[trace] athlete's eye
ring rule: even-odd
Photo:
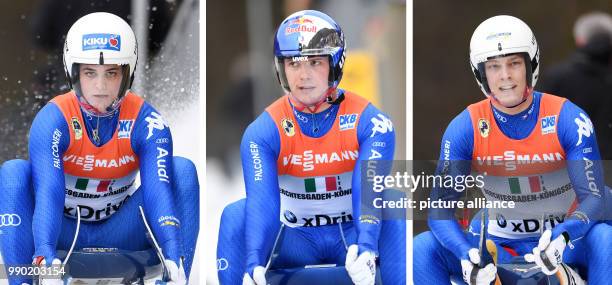
[[[109,78],[115,78],[118,74],[118,72],[116,71],[107,71],[106,73],[106,77]]]
[[[96,73],[92,71],[85,71],[84,74],[86,77],[92,78],[96,76]]]
[[[487,64],[486,67],[487,70],[491,70],[492,71],[497,70],[501,67],[500,65],[496,63],[491,63],[493,64]]]

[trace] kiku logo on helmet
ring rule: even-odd
[[[109,43],[111,47],[119,48],[119,36],[115,36],[117,37],[113,37],[109,38]]]
[[[0,214],[0,227],[13,226],[19,226],[21,223],[21,219],[19,215],[15,214]]]
[[[98,33],[94,34],[84,34],[83,37],[82,51],[93,50],[110,50],[121,51],[121,39],[120,35],[112,34],[107,34]]]

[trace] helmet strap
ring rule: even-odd
[[[529,95],[532,93],[533,89],[534,88],[528,87],[526,87],[523,93],[523,96],[521,102],[515,105],[511,106],[505,106],[501,104],[501,103],[492,92],[490,93],[491,95],[490,97],[496,102],[502,106],[509,109],[515,108],[527,101]]]
[[[113,115],[118,109],[118,107],[121,103],[125,97],[126,96],[121,96],[117,98],[107,107],[106,108],[106,112],[101,112],[91,104],[89,103],[85,97],[79,94],[77,94],[78,101],[80,106],[84,109],[84,111],[90,115],[96,116],[99,117],[105,117],[111,115]]]
[[[121,85],[119,89],[118,96],[110,105],[105,108],[105,111],[102,112],[98,110],[89,102],[87,100],[83,94],[80,84],[79,71],[79,64],[75,63],[73,66],[73,77],[68,80],[74,91],[77,96],[80,105],[87,113],[91,115],[105,117],[114,114],[120,105],[123,99],[129,91],[134,77],[132,73],[131,77],[129,74],[129,65],[121,65],[123,76]]]
[[[338,104],[342,101],[337,94],[337,89],[330,87],[321,97],[319,101],[313,105],[309,105],[305,104],[290,92],[289,95],[291,101],[296,109],[301,112],[306,109],[311,113],[316,113],[319,108],[325,103],[332,105]]]

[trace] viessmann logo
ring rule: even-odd
[[[316,164],[326,164],[344,161],[349,160],[357,160],[358,156],[358,151],[346,151],[326,153],[315,153],[311,150],[303,151],[303,154],[291,154],[287,156],[283,157],[283,166],[292,165],[303,165],[303,171],[310,171],[314,170]]]
[[[21,223],[21,219],[19,215],[15,214],[0,214],[0,227],[4,227],[13,226],[15,227],[20,225]]]
[[[131,163],[135,163],[136,161],[135,157],[131,155],[125,155],[117,159],[96,159],[94,155],[87,155],[83,157],[74,155],[68,155],[63,157],[64,163],[70,163],[82,166],[83,171],[93,171],[94,167],[99,168],[117,168],[124,165]]]
[[[565,159],[561,153],[557,152],[553,153],[529,154],[518,154],[514,151],[506,151],[501,155],[495,156],[491,156],[477,157],[478,165],[497,166],[505,166],[505,170],[517,170],[517,164],[546,163],[551,162],[561,161]]]

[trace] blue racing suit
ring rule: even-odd
[[[151,248],[138,207],[143,206],[148,222],[162,249],[164,256],[178,264],[181,256],[185,257],[185,268],[188,275],[194,255],[199,225],[199,187],[195,166],[188,159],[172,156],[172,139],[169,128],[154,108],[131,93],[126,96],[119,109],[110,115],[101,117],[90,115],[78,107],[72,109],[73,114],[69,116],[60,101],[52,101],[41,109],[34,120],[30,131],[29,142],[30,161],[14,160],[4,163],[0,172],[4,199],[0,203],[0,213],[7,213],[19,217],[20,222],[10,227],[3,227],[0,236],[0,249],[6,265],[31,264],[34,257],[41,256],[49,261],[57,257],[56,250],[68,250],[73,240],[76,228],[76,212],[78,207],[82,221],[75,249],[86,247],[109,247],[130,250],[142,250]],[[135,167],[140,173],[140,186],[136,188],[138,181],[130,176],[128,180],[113,177],[114,170],[130,162],[135,162]],[[135,157],[128,155],[107,160],[97,159],[108,145],[119,144],[117,155],[131,147]],[[65,171],[70,165],[74,167],[107,177],[99,180],[70,176]],[[73,92],[55,97],[63,99],[67,106],[76,106],[76,96]],[[77,154],[81,149],[74,150],[74,146],[91,149],[91,154],[82,156],[69,154],[68,149]],[[10,279],[11,284],[30,283],[28,279]],[[123,115],[122,110],[129,107],[134,113]],[[126,105],[128,100],[142,105]],[[121,197],[118,202],[111,197]]]
[[[405,284],[405,220],[382,220],[360,212],[360,201],[369,190],[362,189],[361,179],[362,173],[359,161],[393,159],[395,136],[391,122],[375,107],[356,95],[339,90],[346,98],[339,104],[334,104],[324,111],[313,114],[300,112],[291,105],[287,96],[282,97],[255,120],[246,130],[242,140],[241,151],[247,199],[228,205],[222,215],[217,252],[218,262],[218,273],[221,284],[239,284],[245,272],[251,274],[256,266],[266,266],[281,224],[283,228],[270,268],[293,268],[307,265],[326,264],[343,265],[346,257],[346,247],[351,244],[358,244],[361,252],[365,250],[374,251],[379,257],[383,281],[392,284]],[[325,173],[307,174],[318,171],[322,163],[348,163],[347,172]],[[286,168],[298,168],[306,177],[288,177]],[[323,203],[338,196],[343,199],[333,210]],[[285,142],[300,136],[305,147]],[[276,115],[276,110],[272,106],[284,104],[286,113]],[[343,142],[339,149],[329,148],[330,141]],[[357,149],[344,151],[354,138]],[[351,111],[350,107],[355,101],[362,102],[361,107]],[[344,136],[344,132],[354,131],[353,137]],[[325,206],[316,208],[322,202]],[[328,211],[338,211],[334,215]]]
[[[598,148],[592,126],[585,112],[569,101],[563,101],[558,117],[549,116],[541,118],[539,109],[547,107],[542,105],[543,96],[551,96],[534,91],[532,105],[524,111],[515,115],[504,114],[489,104],[495,118],[491,124],[496,124],[503,135],[520,143],[534,132],[551,135],[556,135],[565,153],[565,159],[568,163],[567,172],[577,199],[577,207],[571,216],[552,228],[553,239],[566,232],[575,248],[567,247],[563,255],[564,262],[582,269],[579,274],[588,277],[589,284],[606,284],[609,280],[610,257],[612,253],[609,241],[612,236],[612,227],[604,223],[598,223],[605,209],[611,206],[606,200],[606,193]],[[429,218],[428,223],[431,231],[420,234],[414,240],[414,284],[448,284],[451,275],[462,276],[460,259],[468,259],[467,255],[469,248],[478,248],[477,237],[480,233],[473,230],[466,234],[454,218],[438,219]],[[467,108],[449,124],[442,139],[440,161],[471,161],[473,157],[475,136],[479,133],[474,131],[473,118]],[[491,233],[491,222],[489,222],[488,232],[490,237],[497,245],[512,248],[519,256],[528,253],[538,244],[539,236],[516,238],[512,236],[497,236]],[[470,166],[453,168],[451,175],[463,175],[470,174]],[[481,136],[494,135],[488,123],[481,123]],[[500,249],[499,263],[509,262],[510,255]],[[518,234],[523,234],[526,230],[526,225],[516,224],[513,230]],[[455,209],[445,209],[443,216],[452,217]],[[501,225],[506,226],[505,221],[497,221]],[[585,175],[586,170],[591,171]],[[542,191],[538,189],[531,191]]]

